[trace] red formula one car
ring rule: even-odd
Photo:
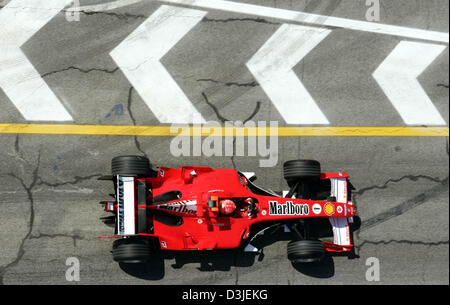
[[[321,173],[319,162],[312,160],[292,160],[284,163],[284,176],[290,188],[283,196],[272,191],[262,189],[253,183],[254,174],[241,172],[231,169],[214,169],[207,167],[185,166],[178,168],[159,167],[156,171],[152,169],[147,158],[139,156],[122,156],[112,159],[112,176],[101,176],[101,180],[113,180],[115,187],[115,201],[103,201],[105,211],[116,214],[115,237],[112,254],[115,261],[129,263],[148,261],[156,243],[159,250],[206,250],[245,247],[245,251],[259,251],[252,243],[255,238],[263,234],[266,229],[276,226],[284,226],[284,232],[292,232],[292,238],[287,247],[288,260],[301,263],[319,261],[326,252],[350,252],[353,246],[351,241],[350,224],[356,211],[349,198],[348,176],[345,172],[333,173]],[[320,240],[314,229],[316,223],[327,222],[335,239],[328,241]]]

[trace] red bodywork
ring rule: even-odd
[[[159,167],[157,177],[139,179],[151,187],[151,192],[147,198],[147,205],[138,205],[136,200],[136,208],[147,208],[147,220],[151,225],[152,229],[151,233],[138,233],[137,235],[158,237],[161,249],[172,250],[190,250],[227,249],[239,247],[242,241],[248,238],[250,233],[250,227],[254,224],[262,222],[272,222],[294,219],[312,217],[351,217],[355,215],[355,209],[350,202],[343,203],[337,202],[297,199],[255,194],[249,188],[249,181],[240,173],[232,169],[214,169],[207,167],[195,167],[185,166],[176,169],[172,168]],[[174,227],[155,220],[151,211],[161,211],[182,217],[182,224]],[[230,215],[225,215],[221,213],[217,206],[211,208],[211,202],[218,202],[225,199],[231,199],[237,206],[236,210]],[[159,195],[176,189],[182,193],[181,198],[160,204],[153,204],[153,199]],[[330,252],[345,252],[351,250],[352,245],[341,246],[328,242],[324,242],[326,250]],[[320,179],[329,179],[334,177],[345,178],[349,177],[344,173],[335,174],[323,173]],[[254,213],[249,213],[249,201],[254,203]]]

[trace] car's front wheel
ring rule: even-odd
[[[296,193],[296,198],[311,199],[315,196],[315,185],[319,181],[321,173],[321,167],[319,162],[315,160],[292,160],[284,163],[283,166],[283,173],[286,180],[292,192],[290,192],[291,196]]]
[[[283,163],[284,178],[289,182],[298,180],[311,179],[316,179],[320,178],[321,168],[320,163],[315,160],[291,160]]]
[[[308,263],[317,262],[324,258],[325,254],[325,249],[322,241],[318,240],[300,240],[296,241],[292,241],[288,243],[287,248],[287,255],[289,260],[294,263]]]

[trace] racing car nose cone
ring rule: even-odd
[[[229,214],[233,213],[236,209],[236,205],[232,200],[226,199],[225,200],[221,200],[219,204],[221,213],[228,215]]]

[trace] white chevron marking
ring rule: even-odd
[[[191,123],[196,118],[201,118],[201,124],[204,120],[165,68],[160,62],[161,58],[172,48],[205,16],[207,12],[163,5],[143,23],[117,47],[110,54],[120,68],[154,114],[162,123]]]
[[[73,119],[67,111],[30,62],[20,48],[27,41],[37,32],[43,27],[67,5],[71,3],[71,0],[13,0],[0,10],[0,46],[1,50],[0,63],[0,87],[27,121],[69,121]]]
[[[279,112],[288,124],[329,124],[328,120],[319,108],[312,97],[292,70],[293,67],[299,62],[327,36],[331,31],[326,29],[322,29],[296,25],[283,24],[250,60],[247,64],[248,68],[254,76]]]
[[[433,44],[405,41],[401,41],[376,70],[373,74],[373,76],[402,118],[405,123],[409,125],[446,125],[445,121],[437,110],[417,79],[432,62],[445,50],[446,46]]]

